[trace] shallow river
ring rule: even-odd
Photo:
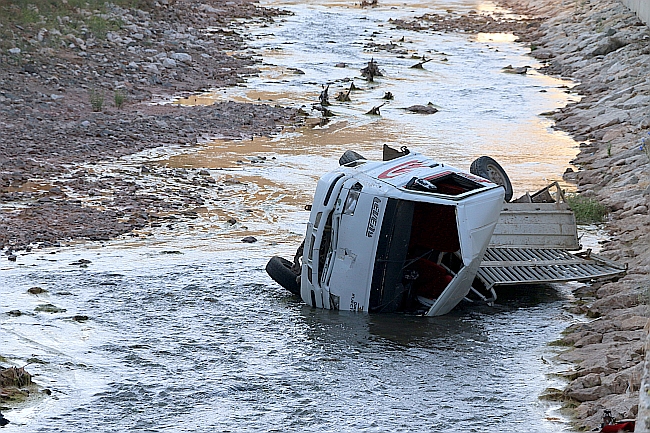
[[[4,413],[12,422],[5,431],[194,431],[436,431],[481,432],[570,430],[554,404],[538,399],[546,388],[564,386],[552,374],[568,367],[553,363],[554,349],[546,344],[576,319],[561,309],[571,297],[569,285],[502,292],[496,307],[462,305],[445,317],[425,318],[397,315],[371,316],[309,309],[268,279],[263,268],[270,255],[292,256],[305,228],[308,204],[318,176],[334,166],[343,150],[352,148],[369,157],[379,157],[381,144],[403,145],[465,169],[479,155],[491,155],[501,162],[513,180],[516,195],[558,178],[576,152],[574,141],[551,130],[541,113],[562,106],[571,98],[563,82],[533,72],[518,76],[501,72],[503,66],[537,65],[524,48],[506,35],[467,36],[393,30],[387,19],[421,15],[428,11],[493,11],[492,3],[480,1],[380,1],[380,8],[361,9],[350,1],[268,2],[296,13],[270,26],[252,26],[250,44],[263,56],[262,74],[241,87],[185,99],[188,104],[230,99],[310,107],[328,82],[335,117],[326,126],[289,131],[275,138],[239,142],[213,141],[190,153],[147,153],[93,169],[107,172],[135,168],[145,159],[155,158],[168,167],[208,168],[216,179],[232,179],[230,195],[213,195],[196,220],[141,232],[141,238],[82,244],[21,255],[15,264],[5,261],[0,270],[0,311],[22,310],[23,316],[0,315],[1,355],[31,371],[40,386],[52,390],[52,395]],[[385,75],[371,84],[359,79],[359,70],[373,57]],[[393,42],[405,46],[402,54],[364,49],[370,39],[378,44]],[[431,102],[441,110],[432,116],[408,113],[401,108]],[[352,103],[335,103],[333,96],[350,85],[351,78],[362,90],[351,93]],[[396,98],[381,108],[381,117],[364,115],[389,90]],[[66,310],[56,313],[34,312],[43,303]],[[421,69],[409,68],[424,55],[433,59]],[[38,296],[25,293],[36,285],[49,291]],[[250,234],[260,239],[252,245],[239,241]],[[225,217],[235,217],[239,223],[230,226]],[[87,321],[73,321],[75,315],[89,316]]]

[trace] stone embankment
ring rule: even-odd
[[[0,247],[13,260],[15,250],[30,248],[30,244],[56,245],[59,241],[76,238],[102,240],[157,223],[159,213],[182,215],[205,203],[200,188],[224,189],[223,179],[212,178],[209,172],[181,173],[178,177],[188,184],[172,197],[168,194],[144,192],[139,181],[156,170],[150,166],[114,177],[94,174],[91,164],[133,154],[149,148],[191,146],[213,137],[241,138],[277,133],[285,126],[299,121],[296,110],[259,104],[223,103],[202,107],[181,106],[176,104],[152,105],[154,97],[172,96],[242,83],[244,76],[256,73],[255,60],[246,50],[237,19],[266,22],[281,13],[276,10],[262,8],[247,0],[192,2],[188,0],[151,2],[147,10],[121,8],[107,3],[105,11],[69,10],[70,15],[42,16],[38,23],[8,22],[7,14],[19,14],[17,2],[0,3],[0,61]]]
[[[584,314],[589,320],[568,328],[561,343],[573,347],[559,356],[573,366],[565,376],[571,381],[560,397],[566,400],[568,407],[575,406],[575,414],[582,426],[594,429],[601,423],[604,409],[609,409],[616,418],[636,418],[644,357],[645,327],[648,322],[650,287],[650,114],[650,29],[618,1],[614,0],[528,0],[501,2],[517,11],[544,19],[538,30],[528,37],[533,55],[545,64],[544,73],[573,79],[578,85],[572,89],[582,94],[582,99],[554,113],[556,128],[570,133],[580,144],[580,151],[573,163],[581,168],[576,174],[566,173],[576,179],[578,192],[606,204],[611,211],[606,226],[611,238],[603,244],[602,254],[611,259],[628,263],[628,274],[619,280],[581,288],[574,294],[578,300],[573,312]]]

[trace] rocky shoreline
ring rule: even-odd
[[[564,400],[566,408],[573,408],[580,427],[589,429],[600,426],[605,408],[611,411],[615,419],[635,418],[637,414],[649,312],[650,274],[650,163],[650,111],[650,29],[617,0],[568,2],[557,0],[528,0],[524,2],[507,0],[500,3],[518,12],[543,19],[536,32],[527,36],[531,46],[531,54],[545,64],[544,73],[570,78],[578,83],[573,89],[582,95],[582,99],[554,112],[555,128],[568,132],[580,143],[580,151],[573,163],[581,168],[574,176],[579,193],[604,203],[610,210],[606,227],[611,237],[603,246],[602,254],[611,259],[627,263],[629,268],[626,276],[615,282],[599,283],[583,287],[574,293],[578,301],[571,311],[589,317],[589,321],[570,327],[559,344],[572,347],[558,357],[574,366],[562,375],[571,381],[565,390],[548,395]]]
[[[256,73],[254,57],[246,51],[240,32],[241,20],[266,22],[282,12],[260,7],[247,0],[196,3],[184,0],[155,2],[149,10],[125,9],[113,5],[100,17],[106,22],[120,22],[120,27],[95,32],[66,16],[56,16],[57,24],[48,27],[46,18],[34,25],[12,25],[13,39],[0,41],[0,85],[0,246],[10,259],[15,259],[15,252],[37,246],[51,246],[70,239],[105,240],[156,223],[161,213],[181,218],[205,201],[199,190],[181,197],[169,197],[161,193],[144,192],[136,180],[153,170],[149,167],[116,177],[96,175],[89,165],[154,148],[176,148],[195,145],[213,138],[243,138],[278,133],[285,125],[300,124],[301,118],[295,109],[264,105],[227,102],[208,106],[152,105],[152,97],[159,95],[176,95],[239,84],[244,76]],[[223,188],[223,179],[211,178],[210,173],[182,174],[187,183],[213,189]],[[82,11],[87,16],[94,16],[92,11]]]

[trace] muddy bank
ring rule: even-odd
[[[142,193],[134,178],[143,172],[126,173],[118,178],[94,176],[91,164],[133,154],[149,148],[191,146],[216,137],[243,138],[277,133],[286,125],[300,122],[294,109],[263,105],[222,103],[207,107],[150,104],[153,99],[241,83],[244,76],[257,73],[251,54],[242,54],[245,48],[237,24],[239,19],[268,21],[282,12],[259,7],[248,1],[195,3],[180,1],[158,3],[149,10],[124,9],[111,5],[103,16],[122,24],[98,35],[59,16],[55,28],[39,25],[20,25],[11,30],[14,38],[2,40],[0,55],[0,223],[0,245],[11,259],[13,251],[27,247],[31,244],[52,245],[68,239],[107,239],[150,224],[161,210],[175,212],[181,217],[203,201],[198,193],[182,197],[183,206],[177,207],[173,198]],[[209,174],[198,177],[207,187],[220,188],[219,180],[208,181]],[[94,203],[99,195],[103,196],[101,203]]]
[[[569,328],[561,343],[573,348],[560,356],[561,360],[573,364],[565,376],[571,381],[561,396],[574,411],[581,425],[592,428],[601,424],[604,409],[610,409],[615,418],[635,418],[638,410],[638,393],[643,369],[645,330],[649,311],[647,303],[650,290],[650,215],[650,155],[647,148],[650,143],[650,29],[616,0],[573,2],[546,0],[529,0],[525,2],[501,2],[521,12],[544,19],[538,31],[530,36],[532,55],[545,63],[544,72],[571,78],[579,83],[575,89],[583,95],[582,101],[571,104],[555,113],[556,128],[569,132],[580,142],[580,152],[573,163],[580,167],[575,178],[579,192],[606,204],[611,211],[606,226],[612,238],[602,246],[604,256],[629,264],[629,270],[626,276],[618,281],[584,287],[575,292],[579,302],[572,312],[586,315],[590,321]]]

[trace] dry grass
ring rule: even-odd
[[[71,34],[82,37],[94,37],[98,39],[104,39],[108,31],[119,29],[122,23],[106,15],[106,0],[0,0],[0,49],[19,48],[28,53],[34,44],[24,42],[28,40],[37,41],[42,44],[56,47],[64,42],[57,33],[64,35]],[[151,9],[154,0],[112,0],[113,4],[125,8]],[[45,40],[38,40],[38,35],[44,29],[50,32]]]

